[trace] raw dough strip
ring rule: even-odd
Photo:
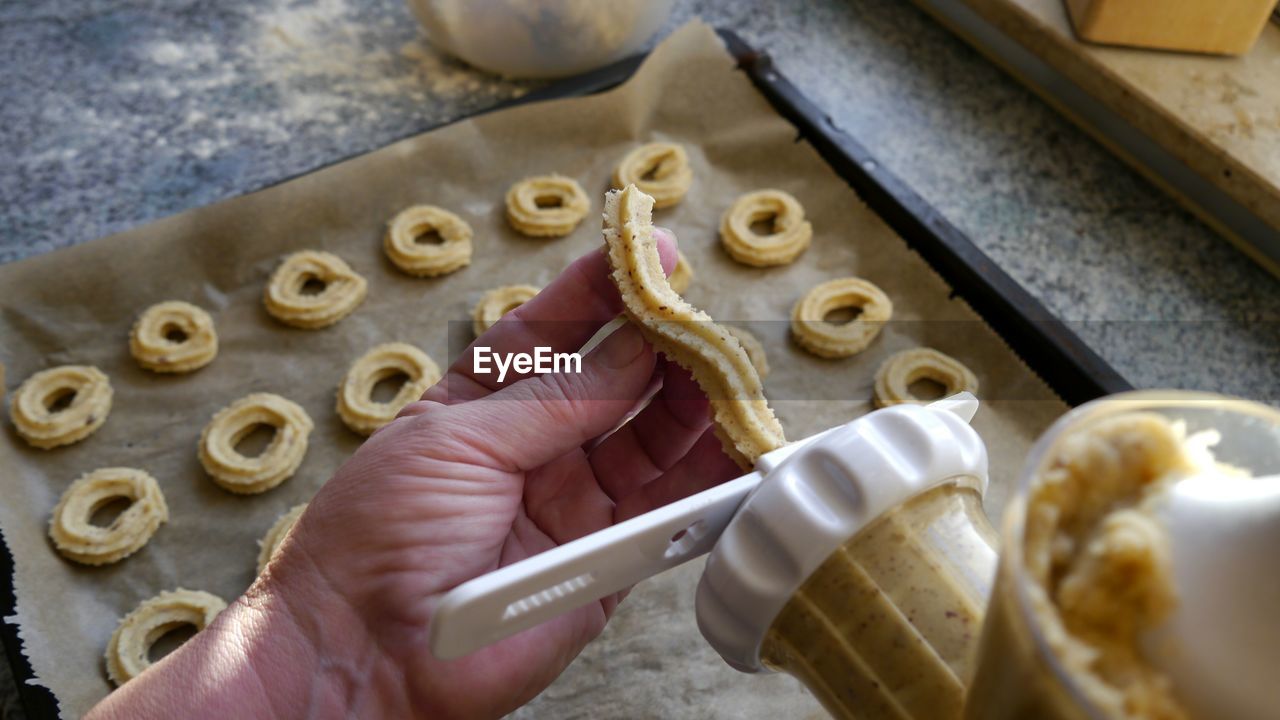
[[[734,335],[682,299],[670,286],[661,265],[651,219],[653,200],[632,185],[606,194],[603,232],[612,269],[611,277],[620,292],[628,318],[639,325],[656,348],[692,372],[694,378],[710,399],[718,434],[727,454],[746,469],[762,454],[786,444],[783,429],[765,400],[760,379],[745,349]]]
[[[761,380],[767,377],[770,371],[766,353],[762,344],[752,333],[740,327],[728,325],[721,325],[725,330],[736,338],[743,347]]]
[[[811,224],[805,220],[803,208],[793,196],[778,189],[765,189],[741,195],[723,215],[720,224],[720,237],[726,250],[732,258],[743,264],[760,267],[783,265],[793,262],[810,244],[812,233]],[[772,233],[762,236],[752,231],[751,224],[772,218]]]
[[[682,295],[689,287],[695,277],[695,273],[691,265],[682,252],[678,251],[677,265],[667,280],[674,291]]]
[[[905,403],[924,404],[931,401],[915,397],[909,390],[911,384],[922,379],[932,380],[944,386],[943,398],[964,391],[977,394],[979,385],[976,376],[964,364],[945,354],[930,348],[913,348],[896,353],[885,360],[875,374],[874,396],[876,405],[882,407]]]
[[[693,176],[685,150],[680,144],[666,142],[655,142],[636,147],[625,156],[614,172],[613,184],[618,190],[633,183],[638,189],[654,198],[654,208],[664,208],[679,203],[689,190]],[[646,179],[646,175],[652,175],[652,179]]]
[[[267,564],[274,555],[282,542],[307,507],[307,503],[303,503],[293,507],[278,518],[259,542],[260,549],[257,562],[257,574],[261,575]]]
[[[393,420],[404,406],[419,399],[426,390],[439,381],[441,374],[439,367],[426,353],[411,345],[399,342],[377,345],[364,354],[352,365],[338,391],[336,409],[343,422],[356,433],[368,435]],[[372,400],[372,392],[377,383],[398,374],[404,374],[408,378],[401,386],[395,397],[385,403]]]
[[[130,353],[142,368],[161,373],[184,373],[193,371],[208,365],[218,353],[218,342],[212,317],[200,307],[181,301],[166,301],[154,305],[145,310],[135,323],[130,334]],[[169,339],[175,333],[180,334],[180,339]]]
[[[225,600],[206,592],[180,589],[164,592],[143,602],[124,618],[111,637],[105,653],[107,672],[113,683],[119,686],[139,675],[151,665],[149,654],[152,645],[170,631],[184,625],[194,625],[198,632],[204,630],[226,606]]]
[[[791,325],[794,338],[801,347],[818,356],[826,358],[838,358],[851,356],[863,350],[877,337],[883,326],[892,316],[893,304],[885,293],[869,281],[852,277],[832,280],[816,285],[793,306]],[[861,312],[858,317],[848,323],[836,324],[825,321],[825,316],[832,311],[844,308],[858,308]]]
[[[306,329],[318,329],[334,324],[352,312],[365,298],[368,284],[364,278],[353,271],[347,263],[337,256],[327,252],[307,250],[294,253],[286,257],[270,278],[264,293],[264,303],[268,312],[278,320],[288,325]],[[311,279],[325,283],[324,289],[315,294],[303,294],[303,288]]]
[[[68,559],[87,565],[101,565],[118,562],[143,547],[169,515],[167,506],[156,479],[143,470],[121,467],[109,467],[95,470],[80,477],[67,488],[54,510],[50,521],[49,534],[58,552]],[[100,508],[118,499],[130,500],[130,505],[105,528],[91,524],[91,518]]]
[[[424,277],[437,276],[453,272],[469,264],[472,256],[472,228],[459,216],[442,208],[429,205],[417,205],[404,209],[390,221],[384,240],[384,250],[391,261],[406,274]],[[443,242],[438,244],[418,243],[417,238],[431,231],[437,232]]]
[[[278,395],[267,393],[253,393],[217,412],[203,430],[199,442],[199,460],[216,484],[231,492],[241,494],[257,494],[275,487],[293,475],[305,455],[313,423],[302,407]],[[272,426],[276,431],[268,447],[258,457],[246,457],[235,450],[235,445],[260,424]]]
[[[10,415],[16,430],[21,437],[34,447],[48,449],[77,442],[96,431],[105,421],[112,406],[113,391],[107,376],[94,366],[80,365],[69,365],[47,369],[36,373],[23,382],[13,394]],[[67,408],[51,411],[49,407],[62,398],[74,394]]]
[[[514,229],[525,235],[535,237],[559,237],[569,234],[588,213],[590,206],[587,196],[575,179],[555,174],[526,178],[512,185],[506,196],[506,210],[508,221]],[[559,204],[541,208],[536,201],[551,198]]]
[[[539,292],[539,288],[529,285],[513,285],[499,287],[486,292],[474,308],[472,313],[474,334],[478,337],[499,321],[503,316],[531,299]]]

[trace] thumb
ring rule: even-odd
[[[648,387],[656,361],[655,353],[634,325],[628,323],[619,327],[592,351],[581,358],[581,371],[552,373],[522,379],[483,398],[450,407],[451,423],[458,433],[455,439],[485,453],[499,466],[508,471],[527,470],[543,465],[618,425],[625,415],[632,410]]]

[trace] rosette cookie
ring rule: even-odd
[[[216,413],[201,433],[198,452],[200,462],[215,483],[229,491],[240,494],[256,494],[274,488],[292,475],[301,463],[308,446],[308,437],[314,425],[302,407],[280,396],[268,393],[254,393],[235,402]],[[236,446],[259,425],[267,425],[275,431],[266,448],[257,457],[247,457],[236,450]]]
[[[588,213],[590,206],[588,198],[582,188],[573,178],[553,174],[527,178],[515,183],[506,194],[506,212],[508,221],[513,228],[524,235],[535,237],[559,237],[569,234]]]
[[[109,467],[99,469],[81,476],[67,488],[54,510],[50,521],[49,534],[58,552],[68,559],[87,565],[102,565],[116,562],[132,554],[146,544],[161,524],[169,519],[167,506],[156,479],[142,470],[120,467]],[[92,523],[93,514],[116,500],[125,500],[130,503],[108,526],[99,526]]]
[[[393,342],[379,345],[368,351],[352,365],[338,391],[337,412],[345,424],[353,431],[366,436],[390,422],[404,406],[420,398],[425,391],[440,379],[441,373],[435,362],[423,351],[407,343]],[[381,403],[373,399],[372,394],[377,383],[401,375],[406,378],[392,399]]]
[[[667,280],[674,291],[682,295],[689,288],[695,276],[695,273],[691,265],[683,253],[678,251],[677,265]]]
[[[105,655],[108,674],[113,683],[119,686],[139,675],[151,665],[149,655],[152,645],[170,631],[185,625],[195,626],[197,633],[207,627],[227,605],[222,599],[207,592],[180,589],[164,592],[142,603],[124,618],[111,637]]]
[[[877,407],[884,407],[905,403],[923,404],[934,400],[916,397],[910,390],[910,386],[917,381],[928,380],[937,383],[943,387],[942,398],[964,391],[978,393],[978,381],[973,372],[958,360],[931,348],[915,348],[898,352],[886,359],[875,374],[874,397]]]
[[[68,365],[43,370],[26,379],[13,394],[10,415],[16,430],[21,437],[34,447],[48,449],[77,442],[96,431],[105,421],[112,406],[113,391],[107,376],[94,366]]]
[[[892,315],[893,305],[887,295],[871,282],[858,278],[841,278],[818,284],[793,306],[791,324],[792,334],[798,344],[813,354],[827,358],[849,357],[865,349],[875,338]],[[860,311],[857,317],[847,323],[837,324],[824,320],[828,314],[839,309],[854,309]]]
[[[791,263],[809,246],[812,235],[812,225],[804,219],[804,210],[797,200],[788,193],[774,189],[766,189],[741,195],[722,216],[720,227],[721,241],[729,255],[740,263],[760,267],[775,266]],[[752,229],[754,223],[767,223],[771,229],[765,234],[759,234]]]
[[[213,321],[209,314],[199,307],[182,301],[165,301],[149,307],[137,320],[130,333],[130,353],[142,368],[161,373],[186,373],[204,367],[214,359],[218,351],[218,341]]]
[[[684,148],[677,143],[655,142],[635,148],[626,155],[615,170],[613,177],[613,186],[619,189],[632,185],[654,198],[654,208],[663,208],[679,203],[692,185],[693,174]]]
[[[307,329],[318,329],[334,324],[352,312],[366,297],[368,283],[338,256],[323,251],[300,251],[286,257],[270,278],[264,293],[264,303],[268,312],[279,321],[292,326]]]
[[[611,278],[619,290],[627,317],[641,327],[649,341],[659,350],[690,371],[711,402],[717,433],[728,455],[744,467],[750,467],[760,455],[787,443],[782,428],[767,403],[757,371],[739,340],[703,312],[692,307],[672,289],[662,267],[651,219],[653,200],[633,186],[606,194],[603,232],[612,269]]]
[[[531,299],[539,292],[539,288],[529,285],[513,285],[495,288],[485,293],[474,308],[472,313],[474,333],[477,337],[490,328],[506,314]]]
[[[306,509],[307,504],[303,503],[295,506],[280,516],[273,524],[259,542],[260,549],[257,562],[257,574],[260,575],[269,561],[273,556],[283,540]]]
[[[384,249],[389,259],[402,271],[411,275],[429,277],[451,273],[469,264],[471,260],[473,231],[469,224],[452,212],[430,205],[416,205],[403,210],[390,221],[384,240]],[[437,236],[439,242],[423,241]]]

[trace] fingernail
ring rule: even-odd
[[[640,331],[633,325],[627,324],[618,329],[603,342],[598,350],[600,362],[607,368],[618,369],[628,366],[638,358],[645,349],[646,344]]]
[[[673,244],[678,244],[678,240],[673,230],[660,226],[655,226],[654,230],[659,233],[666,236]]]

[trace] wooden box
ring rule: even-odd
[[[1076,33],[1081,39],[1097,43],[1216,54],[1237,55],[1246,53],[1257,38],[1276,4],[1276,0],[1065,0]]]

